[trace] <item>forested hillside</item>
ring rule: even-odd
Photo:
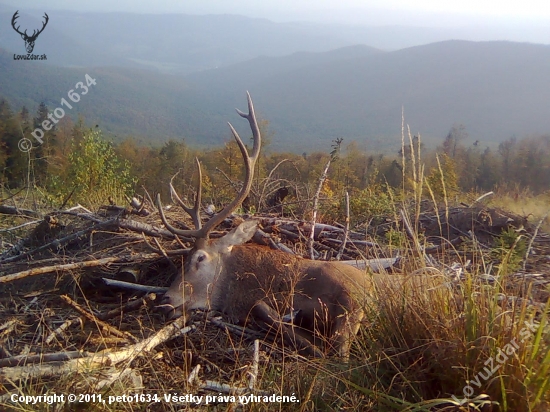
[[[229,137],[225,125],[247,89],[251,92],[258,104],[260,117],[269,121],[276,136],[271,148],[289,150],[297,153],[308,152],[320,145],[328,146],[338,136],[372,150],[388,152],[399,150],[402,110],[413,132],[422,134],[424,142],[434,145],[443,138],[454,124],[465,126],[472,143],[478,140],[481,147],[496,147],[508,138],[549,133],[550,125],[547,109],[550,92],[550,46],[502,42],[480,43],[453,41],[383,53],[369,47],[353,47],[320,54],[300,53],[285,57],[259,58],[247,62],[183,77],[165,75],[139,70],[93,67],[78,69],[56,68],[36,62],[14,61],[7,51],[0,54],[0,95],[16,107],[25,106],[34,111],[42,101],[53,111],[62,98],[87,72],[97,79],[97,87],[78,103],[68,115],[76,119],[79,112],[90,125],[98,124],[105,132],[116,135],[119,140],[129,136],[154,143],[184,137],[190,146],[199,147],[219,145]]]
[[[103,202],[114,193],[111,178],[122,184],[119,196],[125,192],[129,195],[141,187],[167,194],[169,179],[180,169],[184,169],[182,185],[192,185],[195,174],[194,157],[201,158],[209,184],[205,190],[205,196],[210,202],[220,205],[233,195],[233,190],[228,181],[235,183],[242,179],[243,169],[238,148],[234,142],[229,141],[215,148],[199,150],[192,147],[183,139],[173,139],[155,147],[129,138],[116,142],[97,127],[89,128],[81,121],[74,123],[67,116],[43,136],[44,145],[31,140],[34,147],[29,151],[21,151],[22,134],[27,136],[47,119],[48,109],[42,105],[35,115],[24,108],[12,108],[4,99],[0,103],[0,178],[6,186],[13,189],[30,185],[43,188],[55,203],[70,195],[74,200]],[[338,147],[339,158],[331,167],[326,191],[340,198],[345,190],[356,198],[358,208],[370,208],[373,202],[385,202],[384,197],[370,197],[382,188],[398,188],[403,184],[402,171],[411,167],[414,156],[421,156],[426,165],[424,173],[436,199],[461,193],[495,190],[513,194],[517,200],[528,194],[541,194],[550,190],[550,135],[531,136],[520,139],[512,138],[500,143],[496,149],[484,148],[477,142],[471,143],[465,128],[455,125],[439,143],[437,148],[427,148],[418,137],[406,134],[403,149],[386,155],[366,150],[356,142],[344,140]],[[263,179],[273,170],[271,178],[283,185],[314,185],[336,144],[320,145],[301,155],[275,150],[272,145],[275,138],[271,123],[262,120],[261,127],[264,138],[264,149],[257,171],[258,179]],[[363,216],[366,210],[355,210],[357,216]]]

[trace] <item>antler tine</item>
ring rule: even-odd
[[[42,30],[41,28],[36,35],[37,36],[44,30],[49,20],[49,15],[48,17],[47,13],[44,13],[45,22],[43,24]],[[34,37],[34,32],[33,35]]]
[[[173,186],[172,181],[177,174],[172,177],[170,184],[170,189],[171,195],[175,198],[177,202],[191,217],[195,226],[195,230],[184,230],[173,227],[167,220],[164,214],[162,204],[160,198],[160,194],[157,194],[157,207],[164,225],[170,232],[176,235],[185,237],[204,238],[208,237],[208,231],[201,227],[200,214],[200,209],[202,194],[202,173],[199,160],[196,157],[196,161],[198,173],[198,181],[194,204],[193,208],[189,208],[181,199]]]
[[[260,132],[255,113],[252,100],[249,92],[247,90],[248,111],[250,112],[247,114],[243,112],[236,108],[237,113],[242,117],[248,119],[253,135],[253,144],[252,157],[255,163],[257,157],[259,156],[261,145],[261,137]],[[240,138],[236,132],[237,131],[231,130],[236,138],[236,139],[240,140]],[[232,130],[234,128],[230,125]]]
[[[20,32],[19,29],[20,26],[15,27],[16,21],[19,16],[18,13],[18,9],[14,15],[13,15],[11,23],[12,23],[12,27],[13,27],[15,31],[21,35],[27,34],[25,29],[25,33]]]
[[[184,230],[178,229],[172,226],[167,220],[164,213],[163,208],[160,197],[160,193],[158,193],[156,201],[158,210],[162,221],[165,227],[172,233],[179,236],[188,237],[200,238],[206,236],[206,233],[203,228],[196,230]]]
[[[202,172],[199,160],[195,158],[197,166],[198,176],[197,190],[195,196],[194,205],[192,209],[186,206],[179,196],[172,183],[174,178],[176,177],[179,172],[174,175],[171,179],[170,184],[170,189],[171,197],[176,199],[177,202],[192,219],[196,230],[200,230],[202,226],[200,218],[200,208],[202,196]]]
[[[45,28],[49,20],[47,13],[43,13],[46,15],[42,17],[46,18],[42,28],[38,30],[33,30],[33,33],[31,37],[30,35],[30,38],[35,39]]]
[[[210,232],[234,211],[242,202],[246,198],[250,191],[252,184],[255,164],[260,152],[261,144],[261,136],[254,110],[252,99],[247,90],[248,110],[247,114],[237,109],[237,113],[242,117],[248,119],[253,136],[253,144],[252,155],[249,155],[248,151],[238,133],[230,123],[228,124],[241,152],[245,166],[245,180],[242,188],[236,198],[221,211],[204,224],[203,229],[207,234]]]

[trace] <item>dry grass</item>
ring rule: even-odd
[[[542,194],[536,196],[531,194],[528,190],[518,191],[520,190],[497,190],[494,195],[490,200],[490,205],[495,206],[516,214],[528,217],[530,222],[536,224],[542,219],[544,219],[542,226],[543,231],[550,232],[550,215],[548,214],[550,210],[550,192]]]

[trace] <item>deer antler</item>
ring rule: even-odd
[[[261,144],[261,137],[250,94],[247,91],[248,109],[248,114],[237,109],[237,113],[242,117],[248,120],[253,136],[253,144],[252,153],[249,155],[248,151],[234,127],[229,122],[228,124],[237,143],[241,152],[245,166],[245,179],[242,188],[236,198],[221,211],[215,215],[202,226],[201,225],[199,213],[200,208],[202,179],[200,163],[197,158],[198,178],[198,185],[193,208],[187,207],[177,194],[172,184],[172,179],[170,185],[171,195],[191,217],[195,226],[195,230],[184,230],[178,229],[169,224],[164,214],[160,198],[160,194],[157,194],[157,207],[164,225],[171,233],[181,236],[206,239],[211,231],[217,226],[235,210],[239,206],[249,193],[251,188],[253,179],[254,167],[260,152]]]
[[[20,30],[19,32],[19,25],[17,28],[15,27],[16,21],[19,16],[18,15],[18,11],[15,11],[17,12],[13,15],[11,23],[14,30],[19,34],[23,36],[26,36],[26,29],[24,33],[23,34]]]
[[[16,21],[18,17],[19,19],[18,11],[16,11],[16,12],[13,16],[11,22],[12,26],[17,33],[23,36],[24,36],[30,40],[33,40],[37,38],[40,33],[44,30],[49,20],[49,16],[45,13],[44,12],[45,23],[44,21],[43,26],[38,32],[35,30],[33,30],[33,34],[30,36],[27,35],[27,30],[24,31],[26,32],[21,32],[19,29],[20,26],[15,27]]]
[[[45,28],[49,20],[47,13],[44,13],[45,23],[44,21],[43,26],[37,33],[36,30],[33,30],[33,35],[29,37],[32,39],[35,39]]]
[[[193,221],[195,229],[201,229],[202,224],[200,218],[200,207],[202,195],[202,172],[199,160],[195,158],[197,166],[198,176],[198,181],[197,190],[195,196],[194,205],[192,209],[186,206],[179,196],[172,183],[177,174],[172,177],[170,183],[170,190],[171,198],[176,200],[179,205],[183,208],[185,212],[189,214]]]

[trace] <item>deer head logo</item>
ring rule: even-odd
[[[19,33],[25,42],[25,46],[28,54],[33,52],[35,42],[40,33],[44,30],[49,20],[48,14],[44,13],[45,20],[41,29],[39,30],[34,30],[32,35],[30,37],[27,33],[26,29],[23,33],[19,29],[20,25],[16,27],[16,21],[18,17],[18,11],[16,11],[12,18],[12,26],[17,33]]]

